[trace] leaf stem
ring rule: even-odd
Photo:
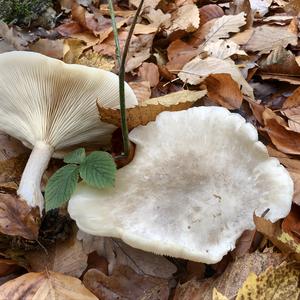
[[[131,26],[127,37],[121,59],[119,73],[119,89],[120,105],[121,121],[121,125],[123,141],[123,151],[122,156],[128,157],[129,152],[129,146],[128,129],[126,115],[125,92],[124,84],[125,80],[125,69],[126,59],[129,48],[130,43],[134,30],[137,20],[143,6],[144,0],[141,0],[136,12]],[[118,32],[116,24],[114,11],[113,7],[112,0],[109,0],[109,8],[111,16],[115,42],[116,46],[116,51],[118,62],[120,57],[117,56],[120,52],[120,47],[118,37]]]
[[[137,20],[142,8],[144,1],[145,0],[141,0],[141,1],[136,12],[131,26],[128,34],[122,55],[119,74],[119,84],[120,106],[121,115],[122,133],[123,138],[124,156],[128,157],[129,152],[129,148],[128,129],[126,115],[125,94],[124,88],[125,74],[125,69],[126,59],[129,48],[130,43],[134,30]]]
[[[113,30],[114,38],[116,49],[116,56],[118,63],[119,67],[121,63],[121,53],[119,40],[118,35],[118,30],[116,22],[115,14],[113,6],[112,0],[109,0],[108,2],[112,25]]]

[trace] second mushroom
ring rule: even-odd
[[[273,222],[287,215],[291,206],[293,191],[293,183],[288,173],[277,159],[269,157],[265,146],[259,141],[256,129],[238,114],[231,113],[226,109],[218,107],[197,107],[185,111],[160,113],[155,122],[151,122],[146,126],[139,126],[130,133],[130,140],[136,144],[135,157],[130,164],[117,171],[115,187],[102,190],[97,190],[81,182],[69,202],[68,211],[80,229],[90,234],[120,238],[133,247],[152,252],[207,263],[217,263],[229,251],[235,247],[236,240],[245,230],[254,228],[253,215],[265,215],[265,218]]]

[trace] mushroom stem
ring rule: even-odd
[[[41,180],[44,173],[47,167],[53,153],[55,149],[50,145],[44,142],[40,141],[35,144],[33,149],[23,172],[19,187],[17,194],[26,201],[29,206],[34,207],[38,206],[40,209],[41,214],[44,207],[44,200],[43,196],[41,192]]]

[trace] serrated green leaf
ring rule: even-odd
[[[46,187],[45,192],[45,207],[46,211],[56,208],[60,207],[61,205],[69,200],[76,187],[79,177],[79,166],[74,164],[70,164],[63,167],[56,171],[49,180]]]
[[[79,148],[75,150],[68,154],[64,157],[64,162],[67,163],[75,164],[79,164],[83,162],[86,156],[84,148]]]
[[[100,151],[95,151],[86,157],[80,166],[80,175],[83,180],[90,185],[94,187],[101,188],[109,187],[114,185],[116,170],[116,166],[114,161],[111,155],[106,152]]]

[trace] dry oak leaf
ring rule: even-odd
[[[208,76],[204,81],[206,85],[207,91],[207,95],[212,101],[217,103],[224,107],[231,109],[239,109],[242,103],[243,97],[242,93],[237,82],[233,80],[230,74],[226,74],[213,74]]]
[[[29,49],[34,52],[37,52],[53,58],[62,59],[63,57],[64,40],[62,39],[51,40],[49,39],[39,39],[38,41],[33,44],[29,45]]]
[[[116,299],[125,300],[167,300],[169,296],[168,280],[135,273],[129,266],[119,266],[114,270],[112,275],[108,276],[96,269],[92,269],[88,270],[83,279],[84,285],[97,296],[100,300],[118,300]]]
[[[207,92],[206,90],[202,91],[191,91],[185,90],[158,97],[149,99],[143,102],[143,104],[132,108],[127,109],[127,118],[128,128],[132,129],[140,125],[145,125],[151,121],[155,120],[158,114],[164,111],[177,111],[187,109],[191,107],[195,101],[205,96]],[[118,109],[105,108],[100,106],[97,103],[100,119],[104,122],[109,123],[119,127],[121,126],[121,119],[120,110]]]
[[[147,19],[151,25],[159,27],[166,28],[170,27],[171,23],[171,14],[167,13],[163,13],[162,10],[159,9],[155,10],[154,8],[150,8],[148,13],[143,16],[143,17]]]
[[[172,14],[172,24],[167,31],[169,34],[175,31],[182,30],[186,31],[187,32],[192,32],[196,31],[199,26],[200,22],[200,18],[199,11],[198,7],[194,4],[187,4],[178,8],[176,12]]]
[[[27,205],[27,203],[19,198],[19,197],[11,194],[1,193],[0,191],[0,232],[4,234],[15,236],[21,236],[26,239],[32,240],[36,240],[38,236],[39,226],[39,214],[38,209],[33,209]]]
[[[261,25],[263,26],[256,27],[252,36],[248,42],[245,46],[245,50],[256,52],[254,51],[259,51],[260,54],[268,53],[272,50],[276,49],[278,46],[287,47],[289,44],[294,46],[297,45],[298,39],[297,34],[289,31],[288,26],[281,26]]]
[[[0,286],[0,299],[3,300],[72,300],[95,300],[99,299],[85,287],[79,279],[58,273],[56,273],[49,271],[51,272],[35,273],[28,273],[6,283]]]
[[[194,85],[201,83],[205,78],[211,74],[215,74],[224,73],[230,74],[233,80],[237,82],[241,88],[242,93],[254,99],[253,89],[244,78],[240,71],[231,59],[222,60],[214,57],[209,57],[202,59],[198,56],[197,56],[183,67],[182,71],[178,73],[178,77],[184,82]]]
[[[300,155],[300,133],[294,131],[287,127],[284,120],[280,117],[275,114],[271,109],[265,108],[265,109],[262,115],[265,126],[261,129],[266,132],[267,132],[272,142],[276,147],[279,150],[285,153],[290,154],[295,154]]]
[[[141,104],[143,103],[151,97],[151,89],[150,82],[148,81],[141,81],[137,82],[128,82],[128,83],[133,90],[138,100],[138,103]]]
[[[300,268],[299,264],[295,263],[285,263],[275,268],[271,267],[269,268],[258,276],[253,273],[249,275],[247,279],[244,283],[242,288],[240,289],[236,300],[255,300],[278,299],[282,299],[297,300],[300,294],[299,282],[300,274]]]

